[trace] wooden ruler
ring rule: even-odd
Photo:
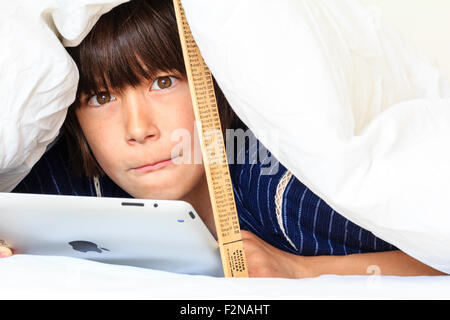
[[[187,75],[196,119],[201,124],[197,126],[201,145],[202,153],[214,217],[220,251],[225,277],[248,277],[248,271],[246,263],[238,218],[226,154],[218,109],[211,72],[205,63],[196,44],[186,19],[185,13],[180,0],[173,0],[174,4]]]

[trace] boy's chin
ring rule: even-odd
[[[146,188],[141,188],[139,191],[133,190],[126,191],[135,198],[146,199],[169,200],[179,200],[183,197],[186,192],[183,190],[174,189],[173,187],[166,190],[159,187],[155,187],[151,188],[150,187]]]

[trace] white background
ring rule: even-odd
[[[361,0],[364,2],[379,5],[385,17],[401,31],[404,36],[412,41],[414,45],[424,52],[428,56],[434,59],[445,73],[448,79],[450,79],[450,0]]]

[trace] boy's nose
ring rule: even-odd
[[[126,131],[126,138],[128,142],[144,143],[148,138],[153,138],[159,136],[159,131],[151,116],[150,108],[147,104],[146,98],[138,93],[128,94],[126,99],[123,100],[124,105],[123,106]]]

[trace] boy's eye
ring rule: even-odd
[[[116,100],[116,97],[112,95],[107,92],[102,92],[98,94],[91,97],[89,100],[88,104],[96,106],[100,106]]]
[[[164,77],[159,77],[154,81],[152,85],[151,90],[161,90],[166,89],[171,87],[172,85],[176,80],[176,78],[172,76],[162,76]]]

